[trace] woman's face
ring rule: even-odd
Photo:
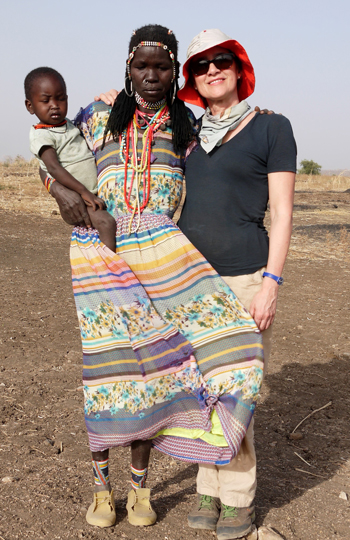
[[[161,47],[153,47],[141,46],[136,52],[130,66],[133,88],[145,101],[153,103],[162,99],[171,88],[173,75],[173,64],[169,56],[169,52]]]
[[[209,107],[214,104],[219,103],[223,104],[228,107],[235,105],[239,103],[237,84],[240,75],[234,60],[232,64],[228,69],[220,69],[216,67],[214,63],[210,63],[207,73],[200,75],[193,74],[194,86],[201,96],[207,100]],[[206,60],[210,61],[224,53],[231,52],[221,46],[217,46],[200,53],[194,58],[197,60]]]

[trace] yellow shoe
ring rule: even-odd
[[[87,512],[86,516],[86,520],[90,525],[94,525],[102,528],[109,527],[114,525],[116,521],[116,516],[114,499],[112,490],[111,492],[107,491],[94,492],[94,501],[90,506]]]
[[[128,501],[126,506],[128,513],[128,519],[129,523],[135,526],[146,526],[153,525],[157,519],[157,515],[152,508],[150,502],[150,489],[141,488],[135,490],[133,489],[129,492],[128,497]]]

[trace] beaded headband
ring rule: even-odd
[[[126,62],[126,67],[128,75],[129,80],[131,80],[130,64],[134,57],[135,53],[139,48],[144,46],[147,47],[160,47],[167,51],[168,51],[170,57],[172,62],[173,68],[173,76],[172,83],[176,77],[176,71],[175,58],[174,54],[168,47],[168,46],[160,42],[148,41],[141,41],[138,45],[133,48]],[[170,32],[172,31],[168,31],[168,33]]]

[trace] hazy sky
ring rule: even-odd
[[[47,65],[60,71],[66,80],[69,98],[69,117],[73,118],[80,107],[92,101],[95,94],[113,87],[122,88],[127,48],[132,30],[145,24],[156,23],[171,27],[180,43],[180,62],[184,62],[188,44],[195,35],[205,28],[219,28],[242,44],[246,49],[255,69],[256,77],[256,90],[248,101],[253,106],[268,107],[287,116],[292,123],[298,147],[298,160],[311,159],[321,164],[324,169],[350,169],[350,36],[350,0],[264,0],[206,0],[198,1],[180,0],[173,2],[130,0],[61,0],[57,2],[34,0],[0,0],[2,25],[0,37],[1,99],[3,106],[0,157],[22,155],[29,159],[28,132],[35,119],[24,108],[23,79],[30,70],[41,65]]]

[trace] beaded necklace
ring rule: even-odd
[[[127,128],[119,138],[120,149],[119,154],[121,162],[125,165],[124,176],[124,199],[128,209],[132,214],[129,226],[129,235],[131,232],[132,222],[137,210],[139,219],[135,233],[138,229],[140,224],[140,217],[141,213],[146,207],[149,201],[150,194],[151,168],[151,149],[154,135],[158,129],[162,128],[170,118],[168,106],[165,105],[151,117],[137,110],[132,120]],[[138,130],[143,130],[141,155],[139,158],[137,149],[138,141]],[[131,202],[134,185],[136,192],[136,197],[134,203]],[[130,184],[128,188],[128,174],[130,168],[131,174]],[[139,195],[141,183],[142,183],[142,204]],[[142,124],[139,119],[142,118]]]
[[[39,124],[32,126],[36,129],[53,128],[64,126],[66,123],[67,125],[67,120],[65,120],[61,122],[61,123],[53,125],[47,124]]]
[[[145,101],[136,91],[134,92],[135,98],[135,99],[138,105],[146,109],[153,110],[158,110],[165,105],[166,101],[165,97],[161,100],[153,103]]]

